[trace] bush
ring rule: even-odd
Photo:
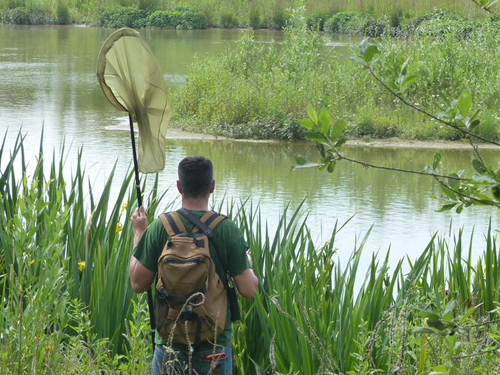
[[[478,25],[466,19],[442,10],[435,10],[421,17],[415,19],[408,22],[405,32],[407,34],[411,34],[422,37],[442,37],[447,34],[454,34],[460,38],[468,38],[475,28],[478,28]]]
[[[123,27],[140,28],[146,27],[151,10],[143,10],[136,7],[114,7],[112,8],[108,8],[98,15],[98,25],[101,26],[111,28],[119,28]]]
[[[9,23],[20,25],[28,25],[32,24],[29,10],[23,7],[18,7],[6,12],[6,22]]]
[[[70,23],[70,17],[68,8],[65,2],[61,0],[57,4],[56,14],[57,22],[58,24],[65,25]]]
[[[350,34],[358,34],[362,32],[365,22],[365,18],[362,14],[355,12],[339,12],[326,21],[324,26],[324,30],[331,33]]]
[[[208,22],[206,16],[202,12],[197,9],[193,8],[183,7],[185,8],[178,8],[176,9],[180,14],[181,17],[180,22],[176,27],[178,29],[203,29],[207,27]]]
[[[148,16],[147,25],[158,28],[190,29],[203,29],[207,27],[207,20],[203,13],[193,8],[179,8],[172,11],[157,11]]]
[[[273,15],[269,28],[273,29],[277,29],[279,30],[283,29],[286,25],[289,15],[284,9],[280,8],[276,8]]]
[[[220,22],[220,26],[224,28],[233,28],[237,26],[239,24],[238,23],[235,17],[232,13],[226,12],[222,14],[221,15]]]
[[[249,17],[249,26],[254,29],[258,29],[262,27],[262,18],[260,9],[256,7],[255,7],[250,10]]]
[[[180,23],[181,13],[174,11],[163,11],[159,10],[151,14],[148,18],[148,26],[159,28],[175,28]]]
[[[379,37],[384,35],[390,32],[391,28],[388,23],[384,20],[377,19],[373,18],[368,18],[362,26],[361,30],[361,34],[364,36],[375,37]]]

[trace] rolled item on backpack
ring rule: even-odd
[[[97,64],[97,72],[98,80],[107,99],[119,110],[128,112],[132,120],[138,124],[139,134],[139,147],[138,168],[141,173],[155,173],[164,169],[165,163],[165,138],[172,111],[168,102],[167,93],[158,63],[147,43],[137,31],[129,28],[123,28],[113,33],[105,42],[101,49]]]

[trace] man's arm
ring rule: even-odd
[[[255,294],[257,290],[259,282],[252,269],[247,269],[241,274],[233,278],[237,288],[241,295],[246,298],[252,298]],[[247,253],[248,258],[250,265],[252,265],[252,261],[249,253]]]
[[[137,293],[141,293],[147,291],[150,287],[154,279],[155,273],[154,273],[146,268],[132,255],[129,267],[129,271],[131,283],[133,290]]]
[[[129,272],[132,288],[137,293],[141,293],[149,289],[154,279],[155,273],[146,268],[132,255],[129,267]],[[147,227],[147,214],[142,206],[137,209],[132,217],[132,224],[134,232],[134,238],[133,247],[136,247]]]

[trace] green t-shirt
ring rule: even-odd
[[[246,270],[250,268],[246,254],[248,247],[241,232],[234,222],[229,219],[226,219],[217,225],[214,231],[214,237],[210,242],[211,251],[217,250],[217,257],[220,263],[221,268],[232,277],[238,276]],[[155,273],[157,272],[157,262],[165,245],[168,240],[168,235],[160,219],[156,218],[148,227],[141,238],[134,251],[134,256],[147,269]],[[216,342],[220,345],[227,346],[231,344],[232,340],[232,326],[230,309],[228,305],[227,315],[224,330],[218,337]],[[181,216],[181,218],[186,230],[191,231],[194,229],[194,225]],[[200,219],[207,211],[191,211],[194,215]],[[165,344],[157,332],[156,339],[156,344]],[[207,345],[211,347],[211,344],[207,343]],[[200,349],[204,349],[202,344]]]

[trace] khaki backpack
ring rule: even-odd
[[[224,330],[227,312],[227,291],[216,270],[216,265],[211,255],[209,245],[209,238],[215,228],[225,217],[209,210],[198,222],[198,218],[191,219],[192,214],[183,210],[178,211],[196,226],[192,232],[187,232],[178,212],[172,212],[161,215],[160,218],[169,236],[169,240],[165,246],[158,261],[158,278],[156,286],[156,324],[159,334],[169,344],[198,345],[203,342],[209,341],[214,342],[215,338]],[[200,233],[197,225],[193,220],[204,225],[204,233]]]

